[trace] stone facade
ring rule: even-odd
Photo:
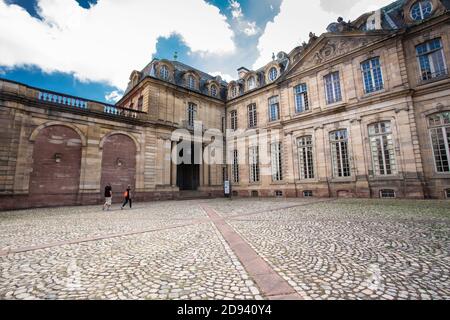
[[[411,12],[418,1],[396,1],[391,5],[347,23],[340,19],[328,27],[328,32],[318,37],[311,33],[309,43],[304,43],[288,54],[281,52],[269,64],[258,70],[239,69],[239,79],[228,83],[176,61],[155,59],[141,71],[133,71],[124,97],[114,106],[46,91],[5,80],[0,80],[0,209],[58,205],[93,204],[102,202],[102,191],[106,183],[111,182],[118,202],[126,185],[132,184],[136,200],[175,199],[184,193],[179,191],[188,185],[180,177],[195,179],[195,196],[222,196],[224,178],[230,178],[235,196],[324,197],[368,197],[393,196],[401,198],[447,198],[450,187],[449,150],[450,82],[448,75],[450,49],[448,1],[423,1],[423,5],[431,4],[431,11],[417,21]],[[203,133],[210,129],[227,129],[267,131],[271,137],[278,133],[279,164],[260,164],[257,169],[259,178],[255,180],[255,171],[248,162],[250,154],[250,140],[246,139],[243,148],[238,150],[239,166],[202,163],[188,175],[170,160],[178,141],[172,134],[175,130],[193,131],[194,121],[201,121]],[[234,144],[232,137],[228,141],[226,153],[233,160]],[[426,48],[432,56],[418,57]],[[202,151],[208,143],[196,141]],[[423,59],[431,59],[428,66]]]

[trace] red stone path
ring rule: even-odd
[[[255,282],[266,299],[273,300],[300,300],[301,298],[299,294],[264,260],[257,253],[217,212],[205,204],[202,204],[201,207],[208,215],[238,258],[250,276]]]

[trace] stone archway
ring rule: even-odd
[[[62,200],[72,203],[76,201],[79,190],[82,152],[82,139],[78,133],[72,128],[62,125],[52,125],[41,128],[33,138],[34,143],[33,156],[33,169],[30,176],[29,191],[30,195],[45,197],[45,201],[52,203],[58,203]]]
[[[119,133],[105,136],[101,146],[103,150],[102,159],[101,186],[102,194],[106,185],[110,183],[112,187],[115,201],[120,201],[122,198],[121,194],[122,194],[128,185],[131,185],[133,190],[135,190],[136,174],[136,159],[137,147],[135,141],[127,135]]]

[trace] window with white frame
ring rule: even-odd
[[[307,179],[312,179],[315,177],[314,162],[313,147],[312,136],[306,136],[298,139],[297,146],[298,144],[298,157],[299,161],[300,179],[304,180]]]
[[[381,67],[380,60],[379,56],[365,61],[361,64],[361,68],[363,79],[365,93],[370,93],[382,90],[384,87],[382,72]]]
[[[188,87],[191,89],[196,89],[196,80],[194,76],[190,75],[188,77]]]
[[[420,0],[422,1],[417,1],[411,8],[411,16],[413,20],[418,21],[424,20],[430,16],[433,10],[433,5],[431,1],[429,0]]]
[[[236,130],[238,129],[238,125],[237,110],[234,110],[230,112],[230,126],[232,130]]]
[[[425,81],[440,77],[447,75],[447,68],[444,55],[441,38],[437,38],[417,46],[416,51],[419,63],[421,74],[421,80]]]
[[[278,72],[277,68],[273,67],[269,70],[269,80],[272,82],[276,80],[278,76]]]
[[[168,80],[169,78],[169,70],[167,66],[166,65],[162,65],[162,67],[160,69],[160,77],[165,80]]]
[[[450,162],[449,164],[450,156],[450,112],[445,112],[433,115],[429,117],[429,127],[435,162],[437,173],[450,173]]]
[[[330,133],[331,151],[332,158],[333,176],[338,178],[343,177],[351,177],[348,142],[349,143],[348,137],[348,133],[346,129],[335,131]]]
[[[248,124],[249,128],[256,128],[257,126],[257,113],[256,104],[252,104],[248,106]]]
[[[210,90],[211,94],[211,96],[216,97],[218,92],[217,86],[216,85],[212,85]]]
[[[240,182],[239,167],[239,155],[238,150],[234,150],[233,153],[233,160],[232,171],[233,181],[234,183],[238,183]]]
[[[269,121],[271,122],[280,120],[279,100],[279,98],[278,96],[274,96],[269,99]]]
[[[193,127],[196,119],[197,110],[197,106],[193,103],[189,103],[188,106],[188,125],[191,127]]]
[[[256,88],[256,80],[254,76],[252,76],[248,79],[247,84],[248,91],[249,90],[251,90]]]
[[[260,176],[259,155],[259,149],[257,146],[253,146],[249,148],[249,156],[250,176],[250,182],[252,183],[256,183],[260,181]]]
[[[273,181],[282,181],[283,179],[282,166],[282,145],[280,142],[276,142],[271,144],[271,152],[272,172],[272,177]]]
[[[300,84],[294,88],[295,99],[295,103],[296,113],[301,113],[309,110],[309,103],[308,98],[307,85],[305,84]]]
[[[235,86],[233,86],[231,90],[231,97],[233,98],[237,96],[237,87]]]
[[[324,77],[325,84],[326,98],[327,104],[331,104],[342,101],[342,97],[340,81],[340,76],[339,72],[334,72],[329,74]]]
[[[392,175],[397,173],[396,167],[395,150],[393,139],[391,124],[388,120],[385,122],[381,122],[370,125],[368,129],[373,164],[374,174],[377,175]]]

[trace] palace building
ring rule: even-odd
[[[364,14],[354,21],[345,22],[342,18],[328,26],[327,32],[319,36],[311,33],[309,40],[288,53],[280,52],[263,68],[254,71],[243,67],[238,70],[238,79],[229,83],[177,61],[155,59],[140,71],[133,71],[124,96],[115,106],[30,87],[23,84],[0,79],[0,209],[9,209],[56,205],[96,204],[102,201],[102,189],[110,182],[118,200],[127,185],[132,184],[137,201],[194,197],[223,196],[223,182],[230,179],[234,196],[249,197],[339,197],[441,199],[450,198],[450,79],[448,70],[450,53],[450,0],[399,0],[377,11]],[[175,164],[170,157],[180,141],[173,139],[173,132],[180,129],[192,132],[198,120],[203,133],[211,129],[279,133],[277,140],[269,140],[270,164],[260,163],[261,146],[247,141],[240,148],[233,138],[227,140],[225,152],[230,162],[221,164]],[[192,140],[192,145],[202,151],[206,146],[204,142]]]

